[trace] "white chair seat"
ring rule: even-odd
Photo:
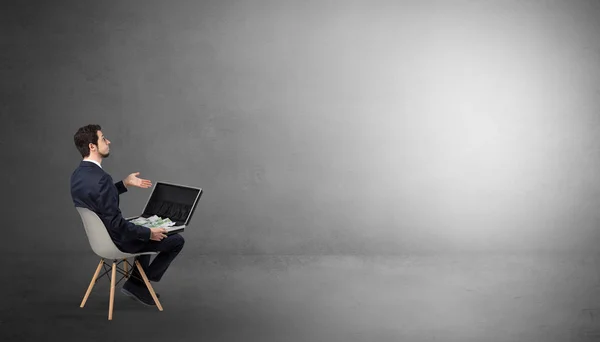
[[[82,219],[83,223],[91,248],[96,254],[102,258],[110,260],[122,259],[134,257],[140,255],[150,255],[159,254],[156,252],[126,253],[118,249],[112,240],[104,224],[96,213],[86,208],[76,207]]]

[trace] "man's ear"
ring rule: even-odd
[[[89,146],[88,145],[90,151],[93,151],[94,147],[94,144],[90,143]]]

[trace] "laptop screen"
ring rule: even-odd
[[[197,188],[161,182],[157,182],[152,192],[144,209],[142,216],[146,218],[155,215],[164,218],[168,218],[180,225],[188,225],[195,210],[197,203],[203,192],[201,188]]]

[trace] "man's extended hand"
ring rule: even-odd
[[[150,228],[151,230],[151,235],[150,239],[156,241],[160,241],[163,239],[167,237],[167,234],[166,236],[167,230],[164,228],[160,227],[158,228]]]
[[[124,179],[123,183],[127,186],[134,186],[142,188],[148,188],[152,186],[151,180],[141,179],[137,177],[140,173],[141,172],[136,172],[129,175]]]

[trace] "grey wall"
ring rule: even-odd
[[[102,165],[116,180],[138,170],[143,177],[203,187],[206,192],[196,214],[194,227],[185,233],[188,253],[367,254],[454,252],[591,252],[597,246],[600,199],[599,160],[600,8],[596,1],[216,1],[119,1],[3,2],[0,71],[0,144],[3,186],[2,224],[16,241],[26,240],[40,251],[89,251],[83,230],[70,198],[69,177],[81,159],[71,139],[78,127],[98,122],[111,142],[111,156]],[[151,190],[134,189],[121,197],[124,215],[138,214]],[[2,245],[7,252],[23,249],[19,242]]]
[[[63,341],[106,341],[109,337],[150,341],[352,341],[597,341],[600,334],[600,257],[597,250],[600,197],[600,112],[600,1],[382,1],[3,1],[0,10],[0,133],[1,219],[0,341],[41,341],[51,335]],[[186,246],[162,282],[155,284],[165,311],[146,308],[117,292],[113,321],[107,321],[108,281],[100,280],[84,309],[78,307],[97,262],[70,197],[69,177],[81,160],[72,140],[77,128],[98,122],[113,145],[103,167],[117,180],[139,170],[141,177],[202,187],[205,191],[191,228],[185,232]],[[121,197],[121,209],[126,216],[139,214],[151,190],[133,189]],[[132,322],[144,322],[143,332],[132,329]]]

